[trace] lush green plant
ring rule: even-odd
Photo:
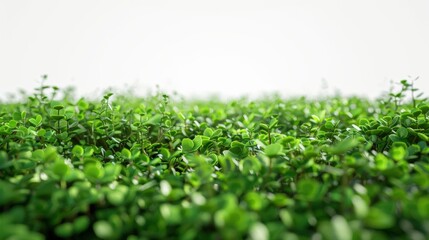
[[[429,232],[429,105],[410,81],[402,80],[399,92],[392,91],[376,102],[354,97],[346,98],[336,97],[314,100],[300,98],[284,100],[278,97],[256,100],[241,99],[225,102],[213,100],[195,101],[172,99],[162,93],[144,98],[106,93],[100,102],[83,99],[73,100],[70,93],[61,93],[59,89],[44,84],[24,101],[0,104],[0,239],[48,239],[55,238],[78,239],[292,239],[427,239]]]

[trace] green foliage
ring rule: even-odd
[[[160,93],[143,98],[107,92],[100,101],[74,100],[69,92],[60,93],[57,87],[42,85],[27,99],[17,103],[2,103],[0,109],[0,239],[259,239],[425,239],[429,234],[429,115],[429,105],[410,81],[399,82],[399,90],[392,89],[387,95],[375,101],[354,97],[346,98],[336,97],[314,100],[299,98],[283,100],[278,97],[251,101],[244,99],[223,102],[215,100],[187,101],[176,99]]]

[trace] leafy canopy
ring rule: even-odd
[[[283,99],[277,97],[255,100],[240,99],[224,102],[215,100],[197,101],[173,99],[161,93],[143,98],[129,95],[106,93],[100,101],[72,98],[73,94],[44,84],[33,94],[18,102],[0,103],[0,239],[49,239],[54,238],[77,239],[234,239],[423,239],[429,235],[429,121],[428,117],[429,105],[409,80],[399,82],[400,89],[374,101],[356,97],[343,98],[339,96],[315,100],[303,98]]]

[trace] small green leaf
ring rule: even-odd
[[[420,197],[417,201],[417,212],[421,217],[421,219],[429,219],[429,197],[427,196],[422,196],[424,197]]]
[[[87,110],[89,107],[88,101],[87,103],[82,97],[77,103],[77,107],[78,106],[80,110]]]
[[[276,118],[275,118],[271,119],[271,120],[268,127],[269,129],[273,129],[278,123],[278,119]]]
[[[269,129],[268,125],[266,124],[261,123],[260,126],[262,129],[268,131]]]
[[[269,233],[268,229],[263,223],[257,222],[258,223],[254,223],[250,228],[250,233],[249,231],[250,239],[255,240],[266,240],[270,239],[269,237]]]
[[[25,119],[27,114],[27,112],[23,111],[21,113],[21,119]]]
[[[85,157],[91,157],[93,155],[94,151],[94,150],[93,148],[88,146],[89,147],[85,147],[84,154]]]
[[[424,103],[424,104],[419,105],[418,107],[422,112],[423,114],[427,114],[425,113],[429,112],[429,105]]]
[[[60,237],[65,238],[69,237],[73,235],[73,225],[70,223],[64,223],[60,225],[59,224],[56,228],[55,226],[55,234]]]
[[[114,189],[109,191],[106,195],[107,199],[112,205],[116,206],[120,206],[124,204],[124,201],[128,192],[128,187],[123,185],[119,185]]]
[[[300,197],[305,200],[312,201],[316,199],[318,195],[320,188],[321,188],[320,183],[312,179],[301,179],[297,184],[297,191]]]
[[[93,227],[94,233],[95,231],[96,236],[102,239],[109,239],[113,237],[114,235],[114,230],[111,224],[107,221],[103,220],[98,220],[100,221],[95,222]]]
[[[110,181],[112,181],[116,179],[119,175],[121,171],[122,168],[121,165],[112,163],[108,163],[104,165],[104,178],[108,178],[105,180]]]
[[[169,159],[171,154],[170,155],[170,151],[166,148],[160,148],[160,149],[159,151],[162,156],[163,159]]]
[[[194,145],[193,146],[193,151],[199,150],[197,149],[200,148],[202,144],[202,140],[201,136],[196,136],[193,141]]]
[[[329,121],[327,121],[324,125],[325,128],[329,130],[334,129],[334,127],[335,127],[333,122]]]
[[[144,123],[144,125],[151,125],[155,126],[160,124],[162,119],[162,115],[161,114],[157,114],[153,116]]]
[[[426,135],[422,133],[417,133],[418,137],[422,140],[428,142],[429,142],[429,137]]]
[[[110,203],[115,206],[122,206],[120,205],[124,203],[123,202],[125,197],[123,193],[116,191],[112,191],[108,193],[107,194],[107,199],[109,202]]]
[[[64,178],[67,173],[69,172],[70,168],[67,164],[64,163],[64,161],[58,160],[53,164],[52,168],[52,172],[58,176],[58,177],[63,178]]]
[[[213,134],[213,130],[210,128],[206,128],[204,131],[203,135],[209,137],[211,137]]]
[[[13,165],[12,161],[9,161],[8,154],[4,151],[0,151],[0,169],[8,168],[9,167]]]
[[[264,206],[265,205],[264,198],[258,193],[254,192],[250,192],[246,194],[245,199],[250,209],[257,211],[261,210]]]
[[[131,150],[126,149],[128,148],[123,148],[121,152],[122,157],[125,159],[131,159],[132,155],[130,151]]]
[[[348,138],[346,139],[341,141],[332,147],[328,148],[328,151],[332,154],[343,154],[347,152],[355,147],[359,145],[359,141],[357,139],[353,138]]]
[[[109,92],[107,93],[103,96],[103,99],[108,100],[111,96],[115,95],[113,93]]]
[[[164,196],[168,196],[170,193],[172,189],[171,185],[165,180],[162,180],[160,183],[160,190],[161,192]]]
[[[64,108],[64,106],[62,105],[56,105],[52,107],[56,110],[60,110]]]
[[[162,204],[160,207],[160,212],[165,221],[170,224],[177,224],[181,222],[182,218],[180,211],[180,207],[177,205],[166,204]]]
[[[331,221],[335,239],[340,240],[351,240],[352,238],[352,231],[346,219],[342,216],[340,215],[336,215],[338,216],[334,216]]]
[[[316,115],[311,115],[311,120],[309,121],[315,122],[313,123],[317,124],[321,122],[321,119]]]
[[[271,157],[275,157],[284,154],[282,153],[283,149],[283,146],[277,143],[269,145],[265,148],[265,155],[271,158]]]
[[[72,154],[77,157],[82,157],[84,153],[84,151],[83,147],[79,145],[75,145],[72,150]]]
[[[89,217],[85,216],[81,216],[81,217],[76,218],[73,223],[73,232],[77,234],[78,234],[85,231],[89,226],[90,222]]]
[[[375,162],[377,169],[382,170],[383,170],[387,169],[389,165],[389,161],[390,161],[386,156],[380,153],[378,153],[375,158]]]
[[[392,213],[387,213],[379,208],[373,207],[374,208],[370,208],[369,212],[366,218],[365,219],[365,224],[370,227],[376,229],[385,229],[393,227],[395,223],[394,214]]]
[[[285,209],[281,209],[279,213],[280,218],[283,223],[286,227],[292,227],[293,223],[293,217],[291,213],[289,213],[291,212]]]
[[[12,161],[13,165],[14,165],[15,169],[20,170],[29,169],[33,169],[36,165],[37,164],[33,161],[25,159],[20,159]]]
[[[51,115],[52,119],[56,120],[57,121],[62,119],[65,117],[62,115]]]
[[[399,129],[398,127],[397,134],[400,138],[406,138],[408,136],[408,132],[407,128],[401,127]]]
[[[391,155],[394,160],[399,161],[403,160],[405,158],[406,154],[406,150],[402,147],[393,147],[390,152]]]
[[[185,139],[182,139],[182,148],[183,152],[187,153],[192,152],[194,147],[194,143],[191,139],[187,138],[183,138]]]
[[[261,162],[255,157],[249,157],[251,156],[247,157],[242,161],[240,161],[240,166],[243,173],[247,174],[250,172],[255,173],[259,173],[260,169],[261,171],[262,166]]]
[[[36,127],[40,126],[42,122],[42,116],[40,115],[36,115],[36,117],[35,118],[31,118],[30,117],[29,122],[32,124]]]
[[[16,191],[14,185],[1,179],[0,180],[0,206],[3,206],[1,205],[6,204],[13,201],[16,195]]]
[[[367,215],[369,211],[369,208],[366,202],[360,196],[356,195],[354,197],[353,195],[352,201],[354,208],[355,213],[358,218],[365,218]]]
[[[44,158],[45,162],[52,162],[58,159],[59,157],[57,153],[56,148],[51,146],[48,146],[44,151]]]
[[[7,124],[8,127],[12,128],[16,128],[18,123],[16,120],[10,120]]]
[[[86,164],[84,168],[84,173],[89,179],[93,179],[93,180],[97,179],[101,179],[104,175],[104,170],[100,164],[92,163],[88,163],[90,164]]]

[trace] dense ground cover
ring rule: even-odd
[[[77,239],[289,239],[426,239],[429,234],[429,106],[408,81],[401,81],[401,89],[375,101],[354,97],[332,97],[315,100],[300,98],[284,100],[278,97],[271,97],[264,100],[204,101],[184,101],[159,94],[143,98],[107,93],[100,101],[74,100],[67,95],[59,100],[55,100],[58,88],[43,86],[24,101],[0,104],[0,239],[50,239],[54,238]],[[412,97],[406,101],[407,93]]]

